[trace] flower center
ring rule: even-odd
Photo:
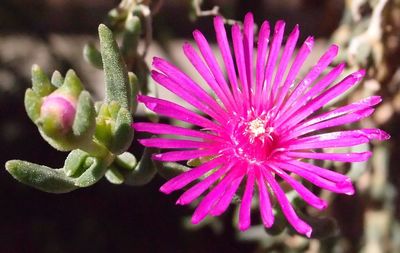
[[[231,136],[233,147],[234,154],[239,158],[247,161],[251,163],[264,162],[269,158],[275,148],[276,142],[277,137],[273,127],[268,125],[268,119],[258,117],[251,120],[243,120],[238,121],[233,129]]]

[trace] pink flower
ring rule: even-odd
[[[324,209],[328,204],[291,176],[295,174],[319,187],[333,192],[351,195],[354,191],[350,178],[339,173],[304,162],[303,159],[315,159],[348,162],[358,162],[368,160],[371,152],[351,153],[330,153],[318,152],[323,148],[349,147],[375,140],[385,140],[389,138],[388,134],[378,129],[361,129],[319,133],[322,130],[355,122],[372,114],[374,106],[381,101],[380,97],[372,96],[357,102],[322,113],[315,113],[323,106],[355,85],[365,74],[364,70],[353,73],[339,82],[334,83],[344,69],[344,63],[332,68],[327,74],[323,73],[338,53],[338,46],[332,45],[300,82],[295,79],[313,46],[313,37],[307,38],[290,64],[299,34],[297,25],[290,34],[282,51],[281,48],[285,24],[282,20],[276,23],[271,41],[269,41],[270,29],[268,22],[262,24],[258,38],[257,55],[253,55],[253,17],[251,13],[245,16],[243,32],[237,24],[232,26],[233,58],[222,19],[216,16],[214,23],[217,40],[227,75],[227,80],[203,34],[196,30],[193,34],[201,55],[187,42],[183,47],[183,51],[190,62],[204,79],[214,94],[210,95],[198,84],[166,60],[154,58],[152,76],[155,81],[180,97],[208,116],[203,116],[173,102],[146,96],[138,96],[139,101],[158,114],[190,123],[201,128],[197,130],[157,123],[135,123],[134,127],[137,131],[178,136],[186,138],[155,138],[139,140],[144,146],[179,150],[156,154],[153,158],[162,161],[181,161],[203,157],[203,164],[170,180],[161,187],[161,191],[168,194],[198,180],[194,185],[184,192],[176,203],[183,205],[189,204],[209,189],[191,217],[195,225],[208,215],[217,216],[226,210],[239,187],[244,187],[239,214],[239,229],[246,230],[250,225],[251,204],[254,192],[258,192],[260,214],[264,225],[268,228],[274,224],[273,206],[276,201],[291,225],[300,233],[310,237],[313,228],[299,218],[280,185],[281,179],[292,187],[306,203],[317,209]]]

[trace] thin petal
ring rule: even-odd
[[[263,83],[265,78],[264,73],[266,59],[268,47],[269,42],[270,28],[268,21],[264,21],[260,29],[258,40],[257,56],[256,67],[256,84],[254,93],[255,95],[254,99],[257,107],[260,98],[259,94],[261,94],[262,88]]]
[[[170,124],[156,123],[137,122],[132,124],[133,128],[137,131],[142,132],[146,132],[156,134],[162,134],[175,135],[192,137],[204,139],[217,141],[218,140],[222,141],[221,137],[203,132],[202,131],[194,130],[176,126],[168,125]]]
[[[343,176],[341,177],[345,178],[340,181],[335,182],[331,181],[324,177],[310,171],[306,170],[291,163],[273,163],[275,164],[283,169],[296,174],[302,177],[318,187],[337,193],[343,193],[349,195],[354,194],[354,189],[351,181],[349,177]],[[320,173],[325,175],[328,173]]]
[[[259,204],[260,212],[263,223],[265,227],[269,228],[273,225],[274,221],[274,216],[272,211],[272,207],[265,181],[264,182],[264,177],[260,171],[260,168],[257,168],[256,174],[257,178],[257,182],[259,194]]]
[[[235,67],[231,53],[231,51],[227,37],[225,28],[223,20],[221,16],[214,17],[214,24],[216,35],[217,40],[220,50],[225,66],[227,73],[235,99],[238,104],[243,104],[242,95],[238,85]],[[241,112],[242,107],[238,107],[239,112]]]
[[[288,221],[298,233],[306,235],[308,237],[310,237],[312,232],[312,228],[306,223],[298,217],[291,204],[287,198],[284,192],[269,171],[264,170],[263,173],[267,181],[271,187],[273,192],[274,192],[275,196],[281,207],[281,209]]]
[[[276,166],[269,164],[270,167],[274,169],[274,172],[278,175],[294,189],[299,195],[305,201],[310,205],[317,209],[321,210],[327,207],[327,202],[318,197],[305,187],[283,171]]]
[[[191,159],[213,155],[217,154],[218,150],[214,149],[206,149],[202,150],[198,150],[178,151],[174,151],[157,154],[152,155],[152,159],[166,162],[169,161],[183,161]]]
[[[138,140],[142,145],[146,147],[165,148],[169,149],[180,148],[204,148],[211,144],[212,146],[213,144],[201,141],[186,140],[176,139],[154,138],[150,138],[148,139],[140,139]]]
[[[160,191],[164,193],[169,194],[174,191],[180,189],[184,187],[188,184],[199,178],[211,170],[221,165],[224,160],[223,158],[219,157],[218,158],[214,158],[213,160],[206,162],[199,166],[181,174],[175,177],[168,181],[163,185],[161,186]]]
[[[291,33],[288,38],[283,52],[280,60],[277,72],[275,75],[275,77],[273,85],[271,92],[271,97],[272,97],[271,101],[276,101],[276,97],[279,90],[280,86],[288,65],[289,65],[290,61],[299,37],[299,27],[297,24]]]
[[[241,203],[239,213],[239,229],[242,231],[247,230],[249,227],[251,222],[250,217],[251,209],[251,205],[253,194],[254,183],[255,179],[254,170],[253,168],[250,168],[247,174],[247,180],[245,189]]]
[[[193,31],[193,36],[203,57],[212,73],[213,77],[217,84],[212,86],[217,87],[218,91],[218,95],[222,101],[227,101],[223,103],[230,104],[230,106],[235,107],[235,103],[227,83],[220,68],[214,55],[207,41],[201,32],[197,30]]]
[[[254,19],[252,13],[251,14],[250,12],[246,14],[244,21],[244,26],[243,30],[244,34],[243,42],[244,48],[244,54],[246,69],[247,82],[250,89],[253,82],[253,58],[254,36]]]
[[[312,37],[308,37],[303,44],[298,52],[294,61],[293,62],[287,75],[284,83],[282,87],[277,95],[278,100],[276,102],[275,106],[276,108],[280,108],[283,102],[287,95],[289,90],[298,74],[304,62],[307,58],[311,51],[314,44],[314,38]]]
[[[285,103],[285,105],[282,109],[282,110],[286,110],[288,108],[292,105],[292,103],[296,102],[300,96],[304,94],[305,92],[316,78],[320,75],[333,60],[336,56],[338,52],[338,46],[334,45],[332,45],[324,54],[319,60],[316,65],[312,68],[304,78],[296,87],[290,95],[288,99]]]
[[[236,173],[235,173],[234,169],[231,169],[223,179],[204,197],[196,209],[192,217],[192,223],[196,224],[198,223],[206,217],[215,203],[220,199],[222,195],[224,195],[226,190],[230,185]]]
[[[342,147],[346,147],[358,145],[363,143],[367,143],[371,140],[386,140],[390,138],[390,136],[382,130],[378,129],[362,129],[358,130],[353,130],[333,132],[305,137],[297,139],[290,144],[286,147],[290,150],[309,149],[321,148]]]
[[[225,123],[227,119],[226,118],[226,113],[221,116],[214,111],[213,107],[206,103],[201,102],[206,100],[203,96],[202,99],[198,99],[192,89],[190,92],[186,90],[173,81],[168,77],[161,73],[153,70],[151,73],[151,77],[158,83],[169,90],[177,95],[198,109],[207,114],[221,123]]]
[[[321,160],[327,160],[345,162],[362,162],[368,160],[372,153],[368,151],[369,152],[351,153],[327,153],[305,152],[294,152],[288,151],[290,152],[285,152],[285,155],[287,155],[291,157],[302,158],[314,159]]]
[[[160,58],[154,57],[153,60],[153,66],[158,69],[165,74],[172,80],[176,83],[181,85],[181,87],[189,92],[191,92],[200,99],[203,103],[208,104],[220,115],[222,116],[226,114],[224,110],[203,88],[180,70],[166,60]],[[185,48],[186,43],[182,48]]]
[[[273,38],[272,40],[271,47],[269,52],[265,70],[265,76],[264,74],[265,79],[263,85],[261,106],[263,106],[265,102],[269,103],[273,101],[271,101],[271,91],[273,83],[272,82],[273,75],[275,68],[276,62],[278,58],[281,47],[285,27],[285,23],[280,19],[275,25]]]
[[[232,166],[223,165],[223,166],[219,168],[213,173],[200,182],[193,186],[183,193],[177,201],[176,203],[181,205],[185,205],[190,203],[208,189],[212,184],[226,173],[231,167]]]
[[[232,38],[234,50],[234,52],[236,60],[236,65],[238,69],[240,81],[242,90],[244,105],[243,105],[246,109],[247,110],[248,109],[250,105],[249,86],[247,76],[245,61],[244,57],[243,38],[240,28],[238,24],[234,24],[232,28]]]
[[[140,95],[138,96],[138,100],[146,105],[146,107],[155,112],[162,115],[170,117],[190,123],[199,126],[210,129],[217,129],[221,127],[211,121],[181,106],[166,100]]]

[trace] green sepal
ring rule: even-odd
[[[123,108],[130,109],[130,103],[131,95],[130,88],[128,78],[128,73],[117,44],[114,38],[111,30],[104,25],[102,23],[99,27],[99,34],[100,40],[101,54],[103,62],[103,67],[105,75],[106,92],[106,96],[105,101],[109,103],[109,102],[114,101],[118,102]]]
[[[131,113],[126,108],[121,107],[115,120],[115,122],[111,130],[112,137],[112,141],[109,149],[112,153],[116,154],[120,154],[126,151],[129,147],[133,141],[134,133],[132,126],[131,126],[133,121]]]
[[[117,168],[112,165],[111,164],[105,174],[106,179],[111,183],[116,184],[122,184],[124,181],[124,176],[119,172]]]
[[[78,188],[74,184],[74,180],[66,176],[62,169],[53,169],[49,167],[28,162],[19,160],[11,160],[6,163],[6,168],[9,173],[17,180],[22,183],[42,191],[52,193],[64,193],[72,191]]]
[[[58,71],[54,71],[51,78],[51,82],[54,86],[58,88],[58,87],[62,86],[64,82],[64,78],[60,72]]]
[[[64,163],[64,167],[63,168],[66,175],[70,177],[75,177],[81,175],[84,171],[84,166],[83,166],[85,161],[89,154],[79,149],[75,149],[70,152],[66,159]]]
[[[128,170],[133,170],[137,164],[137,160],[135,156],[132,154],[128,152],[125,152],[115,157],[114,163],[120,167],[121,168]]]
[[[76,138],[81,138],[86,137],[90,138],[94,132],[96,125],[96,113],[93,101],[90,94],[86,91],[82,91],[79,96],[76,112],[74,120],[72,127],[73,133]]]
[[[99,69],[103,69],[103,64],[101,54],[98,50],[92,43],[89,43],[84,46],[83,53],[84,59],[94,67],[98,68]]]
[[[137,77],[134,73],[130,72],[128,74],[130,87],[131,91],[131,98],[132,96],[131,103],[131,113],[135,113],[137,109],[138,102],[137,100],[137,96],[139,92],[139,82]]]
[[[163,177],[168,180],[177,176],[180,174],[185,172],[191,170],[191,168],[180,164],[179,163],[169,162],[163,162],[163,163],[156,161],[153,162],[157,165],[156,168],[158,169],[158,173]]]
[[[35,65],[32,66],[32,71],[31,69],[32,75],[32,87],[33,91],[41,97],[44,97],[48,95],[53,91],[54,91],[55,87],[51,85],[49,78],[47,76],[39,66],[35,64]]]
[[[82,175],[77,178],[75,182],[75,185],[81,187],[87,187],[92,185],[99,181],[104,175],[106,171],[107,167],[105,160],[101,158],[92,157],[88,157],[85,161],[84,167],[87,168],[82,174]]]
[[[40,113],[42,101],[42,98],[36,93],[31,89],[30,88],[26,90],[24,100],[25,109],[27,113],[29,118],[34,122],[40,117]]]
[[[135,168],[135,169],[127,173],[123,173],[125,174],[125,179],[124,183],[134,186],[141,186],[147,184],[153,179],[157,172],[157,169],[156,169],[151,157],[157,150],[153,148],[145,148],[144,152],[139,162]]]
[[[81,81],[74,71],[71,68],[66,74],[65,79],[63,85],[59,88],[57,89],[56,93],[59,93],[71,96],[75,98],[78,98],[80,94],[83,90],[83,86]]]
[[[70,151],[77,148],[79,143],[76,142],[74,138],[69,138],[66,136],[62,136],[58,138],[48,136],[39,126],[39,131],[43,139],[47,142],[54,148],[60,151]]]

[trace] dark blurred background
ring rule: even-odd
[[[183,218],[192,212],[191,208],[175,206],[174,202],[178,195],[166,196],[157,190],[165,180],[158,176],[146,187],[115,186],[104,180],[89,188],[59,195],[44,193],[21,184],[14,180],[5,170],[0,169],[0,252],[194,252],[202,253],[217,252],[249,252],[255,250],[255,242],[237,241],[231,223],[232,211],[222,216],[223,233],[209,226],[188,229],[183,226]],[[0,160],[1,167],[8,160],[16,158],[60,168],[67,154],[53,150],[40,136],[35,126],[28,118],[24,110],[23,97],[25,89],[30,86],[30,68],[33,63],[38,63],[48,74],[57,69],[63,74],[70,68],[74,68],[90,90],[101,98],[102,74],[83,61],[81,53],[84,44],[88,41],[95,41],[97,28],[109,10],[118,5],[119,1],[101,0],[1,0],[0,5],[0,141],[1,145]],[[252,11],[257,22],[267,19],[273,23],[279,19],[284,19],[289,29],[296,23],[300,24],[303,37],[312,34],[319,38],[328,38],[337,27],[343,12],[343,1],[333,0],[326,1],[314,0],[268,0],[242,1],[217,0],[204,2],[203,9],[209,9],[216,5],[221,6],[221,13],[228,18],[241,20],[247,11]],[[192,29],[199,28],[208,34],[213,42],[212,17],[201,17],[192,22],[189,15],[190,1],[166,1],[154,18],[154,31],[155,43],[162,49],[163,44],[190,38]],[[140,153],[132,147],[134,153]],[[150,50],[149,57],[153,56]]]

